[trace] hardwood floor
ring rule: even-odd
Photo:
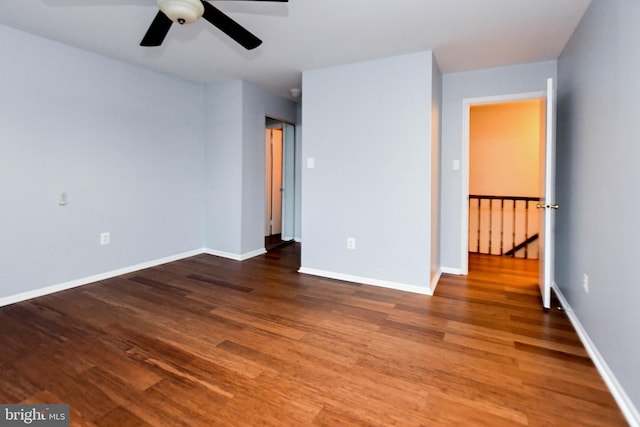
[[[286,245],[291,244],[295,241],[291,240],[282,240],[282,234],[273,234],[275,235],[265,236],[265,247],[267,251],[274,250]]]
[[[300,247],[296,243],[241,263],[206,255],[202,255],[89,285],[0,308],[0,403],[69,403],[73,425],[118,426],[228,425],[233,426],[375,425],[424,426],[457,425],[610,426],[627,424],[562,310],[542,311],[535,281],[535,262],[484,256],[472,257],[469,277],[443,276],[434,297],[419,295],[297,274]]]

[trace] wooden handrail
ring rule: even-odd
[[[532,236],[528,237],[527,239],[505,253],[503,255],[508,256],[515,257],[515,254],[522,249],[527,247],[530,244],[539,239],[539,233],[537,233]]]
[[[479,199],[496,200],[504,200],[527,201],[534,201],[539,202],[541,198],[537,197],[514,196],[506,196],[486,195],[469,195],[469,198]]]

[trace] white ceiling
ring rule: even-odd
[[[289,98],[289,88],[300,87],[302,71],[432,49],[443,72],[461,71],[557,58],[592,0],[292,0],[287,3],[209,0],[216,6],[263,40],[263,45],[252,51],[246,51],[202,18],[193,24],[181,26],[174,24],[161,47],[140,47],[139,43],[158,10],[154,0],[0,0],[0,23],[51,39],[168,74],[203,83],[231,79],[242,79]]]

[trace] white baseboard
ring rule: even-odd
[[[443,267],[441,267],[441,273],[445,274],[460,275],[464,275],[463,271],[459,268]]]
[[[573,310],[559,288],[556,283],[553,283],[553,288],[560,301],[563,308],[575,329],[592,360],[627,420],[632,427],[640,427],[640,413],[622,387],[613,373],[584,328]]]
[[[267,252],[265,248],[262,248],[257,250],[243,254],[240,255],[240,261],[242,261],[258,256],[265,254]]]
[[[430,287],[430,295],[433,295],[438,284],[442,274],[442,270],[439,268],[434,276],[431,280]]]
[[[398,290],[415,293],[426,295],[432,295],[432,291],[430,288],[382,280],[351,275],[316,269],[302,267],[297,271],[300,273],[323,277],[350,282],[376,286]]]
[[[214,250],[214,249],[205,248],[202,252],[207,254],[221,257],[238,261],[243,261],[266,253],[266,249],[262,248],[254,251],[242,254],[231,253],[223,251]]]
[[[118,276],[148,268],[175,261],[204,253],[202,249],[195,250],[163,258],[146,262],[131,266],[99,274],[86,277],[25,292],[6,297],[0,298],[0,307],[38,297],[84,285]]]
[[[179,260],[204,253],[231,259],[239,261],[243,261],[266,253],[266,249],[261,249],[243,254],[233,254],[214,250],[206,248],[202,248],[175,255],[130,266],[99,274],[41,288],[0,298],[0,307],[65,290],[130,273],[144,269]]]

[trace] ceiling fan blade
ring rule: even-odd
[[[160,46],[167,34],[173,22],[160,10],[152,22],[140,44],[142,46]]]
[[[262,41],[224,13],[204,0],[201,1],[204,7],[204,11],[203,18],[212,24],[248,50],[254,49],[260,45]]]

